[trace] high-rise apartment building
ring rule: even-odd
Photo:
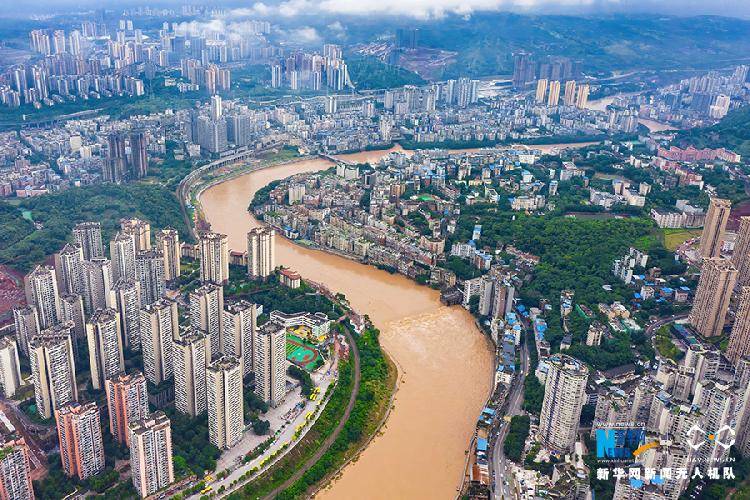
[[[732,263],[738,271],[738,276],[737,285],[744,286],[750,285],[750,216],[742,216],[740,219],[740,226],[737,232],[732,258]]]
[[[106,380],[105,386],[108,408],[110,434],[120,443],[129,445],[130,434],[129,429],[131,423],[145,419],[149,417],[148,394],[146,380],[143,374],[137,370],[127,374],[122,373]]]
[[[83,295],[85,312],[90,315],[94,313],[97,309],[112,308],[115,304],[113,289],[114,284],[111,261],[104,258],[95,258],[83,263],[84,291]]]
[[[81,246],[83,252],[84,260],[90,260],[96,258],[103,258],[104,254],[101,225],[99,222],[84,222],[75,225],[72,231],[76,243]]]
[[[514,70],[512,80],[513,89],[523,89],[536,78],[536,63],[532,55],[524,52],[513,53],[514,63]]]
[[[193,416],[200,415],[206,411],[206,368],[210,361],[210,350],[209,340],[203,332],[191,328],[181,332],[180,338],[174,341],[172,358],[174,378],[175,400],[175,408],[182,413]]]
[[[60,295],[61,313],[61,321],[66,322],[71,321],[73,325],[74,350],[77,357],[77,340],[85,338],[85,317],[83,299],[81,295],[64,293]]]
[[[0,499],[5,500],[34,500],[35,496],[30,475],[30,454],[28,446],[23,438],[9,440],[0,444]]]
[[[54,410],[67,403],[78,399],[75,364],[72,343],[72,324],[61,324],[44,331],[29,340],[29,355],[37,409],[38,413],[44,418],[52,418]]]
[[[265,278],[273,274],[275,267],[275,229],[268,227],[251,229],[247,234],[247,257],[248,275],[253,278]]]
[[[30,274],[25,277],[25,286],[27,302],[36,306],[40,325],[42,329],[48,328],[58,323],[61,317],[57,282],[53,266],[39,265]]]
[[[710,201],[709,208],[705,219],[704,226],[700,239],[699,251],[701,258],[711,258],[720,256],[722,245],[722,241],[731,209],[731,204],[730,200],[717,198],[713,197]]]
[[[210,441],[220,449],[229,449],[241,440],[244,427],[243,390],[243,380],[241,366],[237,358],[229,356],[223,356],[209,365],[206,371],[208,424]]]
[[[16,339],[12,336],[0,337],[0,389],[4,398],[11,398],[22,384],[20,368],[20,364]]]
[[[157,248],[159,252],[163,257],[164,261],[164,277],[167,282],[177,279],[181,271],[181,249],[179,235],[176,229],[163,229],[156,235],[157,243]]]
[[[13,309],[14,324],[14,328],[21,352],[28,356],[29,352],[28,343],[31,338],[41,332],[41,326],[39,320],[36,306],[32,305],[28,305],[23,307],[17,307]]]
[[[200,249],[200,278],[203,283],[213,283],[219,285],[225,284],[229,277],[229,260],[228,239],[226,235],[209,232],[201,234],[199,243]]]
[[[227,121],[223,116],[215,120],[207,116],[199,116],[197,119],[197,134],[196,141],[200,146],[202,151],[215,154],[221,153],[226,150],[228,146]]]
[[[134,241],[136,253],[138,252],[151,250],[151,230],[150,223],[137,218],[122,218],[120,222],[121,231],[126,234],[132,235]]]
[[[115,285],[114,290],[117,311],[120,317],[121,337],[124,343],[124,346],[133,351],[141,351],[140,332],[140,310],[141,306],[140,293],[140,282],[131,280],[129,281],[120,281]]]
[[[559,102],[560,93],[561,87],[560,81],[554,80],[556,81],[550,81],[549,85],[548,102],[547,101],[548,106],[557,106]]]
[[[172,366],[173,344],[174,339],[178,338],[178,316],[177,303],[168,299],[161,299],[155,303],[142,307],[140,315],[140,327],[141,347],[143,355],[144,374],[156,386],[172,376]]]
[[[730,339],[726,353],[727,358],[736,366],[740,359],[746,356],[750,355],[750,286],[742,286],[739,301],[735,316],[735,321],[731,331]]]
[[[712,337],[721,335],[730,301],[737,277],[737,271],[728,260],[716,257],[704,260],[699,281],[691,311],[688,318],[689,323],[694,327],[697,332],[705,337]]]
[[[254,345],[254,364],[253,369],[255,373],[255,393],[265,402],[275,407],[282,401],[285,395],[286,373],[286,329],[282,324],[275,321],[269,321],[258,329]]]
[[[130,136],[131,158],[129,175],[131,179],[140,179],[144,177],[148,174],[148,165],[147,142],[146,134],[142,131],[135,131]]]
[[[576,102],[576,80],[570,80],[565,83],[564,97],[563,99],[565,106],[574,106]]]
[[[548,83],[548,79],[538,79],[535,96],[535,103],[544,103],[546,99]]]
[[[102,177],[105,182],[120,183],[126,179],[127,153],[125,133],[115,131],[107,134],[107,140],[106,157],[102,166]]]
[[[243,300],[230,305],[224,310],[223,339],[222,354],[238,357],[241,361],[243,366],[243,375],[249,374],[253,368],[253,359],[254,343],[257,326],[256,322],[257,314],[257,305]]]
[[[539,422],[539,434],[542,444],[552,452],[564,454],[571,450],[576,440],[581,411],[586,400],[585,390],[588,377],[588,368],[578,360],[566,355],[556,354],[548,358],[548,371],[546,376],[544,397]]]
[[[223,111],[222,100],[219,95],[212,95],[210,101],[210,106],[211,116],[210,114],[212,120],[219,120],[223,115]]]
[[[105,466],[105,460],[99,410],[95,402],[80,404],[75,401],[58,408],[55,412],[59,442],[60,456],[64,472],[69,476],[76,476],[82,481],[103,471]]]
[[[119,313],[112,309],[101,309],[94,313],[89,319],[86,324],[87,341],[89,353],[91,380],[93,388],[97,390],[103,389],[106,379],[124,372],[124,360],[122,339],[120,333],[120,320]]]
[[[138,252],[136,259],[136,278],[140,286],[141,301],[142,305],[152,304],[164,296],[166,290],[164,264],[163,258],[158,252],[151,250]]]
[[[224,306],[223,290],[222,286],[211,283],[206,283],[189,294],[190,312],[190,323],[192,327],[205,333],[209,339],[211,348],[209,355],[209,359],[215,359],[222,352],[223,344],[223,312]]]
[[[81,294],[83,291],[83,262],[84,258],[82,246],[75,244],[66,244],[54,257],[58,289],[62,293]]]
[[[171,423],[167,416],[162,412],[158,411],[148,418],[130,424],[130,448],[131,474],[134,487],[142,498],[152,495],[158,491],[165,488],[174,481]]]
[[[113,277],[114,282],[122,280],[134,280],[136,275],[135,266],[136,254],[135,239],[134,235],[121,232],[118,232],[112,241],[110,241],[110,254],[112,263]]]
[[[727,427],[734,429],[736,410],[739,402],[735,390],[726,384],[711,380],[702,380],[697,383],[693,403],[700,410],[701,416],[699,428],[708,436],[716,436],[722,434]],[[715,440],[709,440],[697,450],[697,459],[704,463],[723,463],[729,455],[729,449],[721,445]]]
[[[586,109],[588,102],[588,97],[590,92],[590,88],[589,84],[580,84],[578,88],[576,100],[576,107],[580,109]]]

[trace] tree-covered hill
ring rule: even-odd
[[[150,222],[153,230],[170,226],[179,230],[182,239],[190,236],[182,216],[178,200],[172,191],[159,185],[140,183],[127,185],[101,185],[67,189],[57,193],[26,199],[17,207],[0,202],[1,229],[11,237],[0,239],[0,263],[25,272],[61,248],[70,237],[72,226],[81,221],[98,221],[102,223],[105,240],[111,238],[119,226],[119,219],[123,217],[139,217]],[[33,221],[42,225],[40,230],[21,216],[24,210],[30,211]]]
[[[745,158],[750,157],[750,106],[744,106],[729,113],[718,123],[710,127],[692,129],[681,131],[676,138],[677,145],[684,147],[691,145],[697,148],[703,148],[708,147],[713,148],[724,147],[741,155]]]

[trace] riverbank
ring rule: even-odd
[[[477,331],[467,310],[442,306],[437,291],[416,285],[408,279],[321,252],[297,246],[281,239],[277,244],[277,261],[298,271],[304,276],[323,282],[331,289],[342,291],[357,310],[365,311],[382,330],[381,343],[400,369],[398,387],[389,417],[378,436],[344,470],[327,489],[320,491],[318,496],[332,498],[370,498],[420,496],[453,497],[463,471],[464,453],[489,389],[492,355],[487,339]],[[273,181],[298,173],[326,170],[332,162],[316,159],[262,169],[207,189],[201,194],[201,208],[214,230],[228,234],[231,248],[242,248],[245,231],[260,224],[247,213],[247,206],[255,191]],[[344,156],[343,160],[364,161],[376,159],[386,153],[380,152],[367,158],[365,153]],[[424,453],[423,443],[431,443],[431,453]]]
[[[339,426],[331,432],[331,416],[326,410],[324,421],[320,423],[316,420],[309,432],[294,442],[284,446],[280,451],[289,450],[274,459],[273,463],[251,475],[252,479],[244,481],[233,481],[232,486],[226,493],[234,492],[230,498],[239,496],[240,487],[242,497],[251,496],[256,497],[265,496],[274,497],[281,492],[290,497],[312,494],[325,485],[362,452],[383,427],[392,408],[397,386],[398,374],[396,364],[380,346],[378,342],[369,342],[370,358],[379,356],[385,368],[381,381],[366,373],[363,380],[367,385],[367,399],[356,407],[360,384],[359,340],[347,333],[355,362],[352,367],[353,371],[354,389],[345,384],[333,390],[339,401],[347,391],[352,394],[344,415],[335,415]],[[272,166],[288,165],[304,161],[304,156],[289,161],[252,163],[225,173],[218,169],[209,173],[208,178],[202,177],[189,192],[194,202],[196,222],[204,220],[200,199],[204,192],[214,186],[260,169]],[[354,433],[350,432],[345,436],[346,447],[331,449],[341,438],[340,434],[346,427],[357,426],[362,428]],[[310,479],[310,471],[314,469],[321,479]],[[351,421],[350,413],[358,411],[358,421]],[[309,461],[302,467],[295,471],[296,466],[305,459]],[[329,413],[335,413],[337,409],[335,403]],[[319,445],[323,436],[327,436],[323,446]],[[328,461],[322,467],[318,466],[324,459]]]
[[[491,390],[495,348],[485,335],[479,335],[472,316],[464,308],[450,308],[440,304],[438,292],[418,285],[405,277],[391,274],[346,258],[279,238],[277,242],[277,263],[296,269],[304,276],[323,282],[332,290],[342,291],[357,309],[369,313],[375,324],[383,327],[382,344],[400,369],[398,391],[394,397],[394,406],[379,438],[372,441],[319,496],[325,498],[369,498],[423,496],[443,497],[453,496],[464,475],[467,446],[474,434],[477,420]],[[319,158],[292,162],[260,169],[219,183],[201,192],[199,203],[214,231],[229,235],[230,248],[243,248],[246,230],[262,224],[247,212],[247,206],[257,191],[271,183],[296,174],[317,172],[331,168],[332,160]],[[394,150],[410,153],[397,146],[387,150],[340,155],[334,158],[357,163],[375,161]],[[588,144],[553,144],[540,147],[543,151],[584,146]],[[431,443],[430,453],[426,454],[420,443]]]

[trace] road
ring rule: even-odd
[[[211,483],[212,488],[217,491],[223,487],[229,492],[236,490],[238,486],[232,486],[233,482],[238,481],[245,474],[261,466],[261,473],[266,469],[272,467],[274,463],[285,455],[281,447],[288,446],[290,450],[306,435],[324,409],[329,399],[320,400],[295,411],[301,398],[300,388],[295,388],[292,394],[288,394],[283,402],[275,408],[271,408],[264,416],[271,424],[271,428],[275,436],[271,445],[260,455],[246,463],[242,460],[246,454],[261,444],[269,436],[259,436],[249,430],[245,432],[241,441],[223,453],[217,462],[216,471],[224,470],[228,471],[228,475]],[[335,381],[338,368],[338,358],[334,357],[315,373],[311,374],[314,385],[320,389],[321,394],[326,395],[329,387]],[[296,429],[305,424],[304,430],[298,435]],[[288,417],[290,412],[299,413],[293,417]],[[197,499],[201,496],[197,494],[188,498]],[[314,414],[308,422],[309,413]],[[274,454],[276,458],[269,458]]]
[[[315,465],[315,464],[332,445],[341,433],[353,410],[359,390],[361,381],[360,362],[360,356],[355,341],[349,330],[345,329],[345,335],[350,346],[350,351],[354,364],[354,379],[353,388],[345,411],[338,424],[331,435],[327,438],[310,459],[288,479],[264,498],[268,500],[274,499],[280,493],[291,486],[302,477],[302,475]]]
[[[510,477],[509,469],[503,450],[503,445],[510,424],[505,423],[492,442],[491,459],[490,469],[492,473],[494,489],[492,493],[494,499],[512,499],[516,497],[510,486],[511,482],[506,485],[505,480]],[[529,354],[525,338],[521,343],[521,365],[515,381],[510,387],[510,391],[506,397],[505,414],[510,416],[522,414],[524,380],[528,374],[529,366]]]
[[[247,150],[218,159],[193,170],[184,177],[180,182],[176,190],[176,194],[180,203],[182,214],[187,226],[193,234],[197,238],[197,232],[194,224],[187,211],[186,203],[190,202],[189,195],[194,183],[202,176],[214,169],[254,159],[258,156],[280,146],[280,144],[270,144],[262,148],[255,150]],[[262,164],[246,171],[249,172],[269,166]]]
[[[657,319],[654,323],[650,324],[646,329],[646,335],[649,339],[653,336],[654,332],[663,326],[672,322],[686,318],[688,316],[687,312],[682,314],[674,315]]]
[[[0,398],[0,408],[14,427],[20,436],[23,437],[30,450],[30,459],[33,465],[32,470],[32,480],[41,479],[46,473],[46,454],[37,441],[35,437],[35,433],[44,431],[45,427],[34,423],[28,418],[18,406],[18,403],[4,398]]]

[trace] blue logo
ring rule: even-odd
[[[634,457],[633,452],[641,446],[645,441],[645,429],[638,429],[631,428],[627,429],[596,429],[597,458],[602,459],[611,459],[628,460]]]

